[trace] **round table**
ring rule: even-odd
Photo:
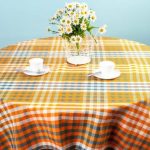
[[[0,149],[38,149],[42,148],[51,149],[87,149],[92,150],[105,148],[109,146],[120,149],[148,149],[150,142],[150,125],[149,110],[150,88],[150,47],[140,43],[123,39],[104,37],[97,37],[98,44],[93,44],[91,61],[89,64],[76,66],[67,63],[62,39],[58,37],[48,37],[50,38],[36,39],[22,42],[12,45],[0,49],[0,113],[1,111],[0,120]],[[106,60],[112,61],[116,64],[116,68],[120,70],[121,76],[112,80],[104,80],[93,77],[87,77],[87,75],[99,67],[99,62]],[[27,76],[22,71],[25,67],[29,65],[29,59],[39,57],[44,59],[44,64],[50,68],[50,72],[42,76]]]

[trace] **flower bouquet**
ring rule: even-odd
[[[68,45],[72,45],[71,47],[76,53],[76,55],[80,55],[81,54],[83,49],[84,49],[82,45],[83,42],[86,38],[87,33],[89,33],[89,34],[96,43],[96,40],[92,32],[94,28],[95,29],[99,29],[97,30],[102,34],[106,32],[106,25],[104,25],[101,27],[96,27],[90,24],[96,20],[96,12],[91,9],[89,9],[87,4],[85,3],[81,3],[73,2],[71,3],[67,3],[65,7],[61,9],[57,10],[56,14],[50,19],[50,25],[55,25],[59,28],[57,30],[53,30],[50,26],[48,29],[48,31],[53,32],[51,33],[57,34],[67,41]]]

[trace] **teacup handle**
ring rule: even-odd
[[[91,73],[87,75],[89,77],[94,76],[98,73],[102,73],[99,71],[97,72]]]

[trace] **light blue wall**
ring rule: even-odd
[[[63,7],[64,3],[69,1],[63,0],[0,0],[0,47],[6,46],[6,45],[14,43],[25,40],[28,40],[34,38],[46,37],[51,35],[47,31],[48,22],[48,18],[53,15],[57,8]],[[88,3],[92,9],[96,10],[98,18],[96,24],[101,25],[104,23],[108,24],[109,27],[106,36],[120,37],[123,38],[139,41],[150,45],[150,0],[81,0]]]

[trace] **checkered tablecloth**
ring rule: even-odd
[[[126,150],[146,150],[150,149],[150,111],[149,107],[150,93],[150,47],[136,42],[120,39],[104,37],[97,38],[97,44],[94,45],[91,52],[92,61],[88,64],[79,66],[75,66],[67,63],[63,46],[63,42],[59,37],[37,39],[23,42],[0,49],[0,150],[38,150],[42,149],[65,150],[102,150],[109,146],[115,149]],[[116,68],[121,71],[121,76],[113,80],[103,80],[93,77],[88,78],[86,75],[99,67],[99,62],[104,60],[109,60],[116,63]],[[50,72],[46,75],[35,77],[28,76],[15,70],[22,69],[28,65],[29,58],[39,57],[44,59],[44,64],[50,67]]]

